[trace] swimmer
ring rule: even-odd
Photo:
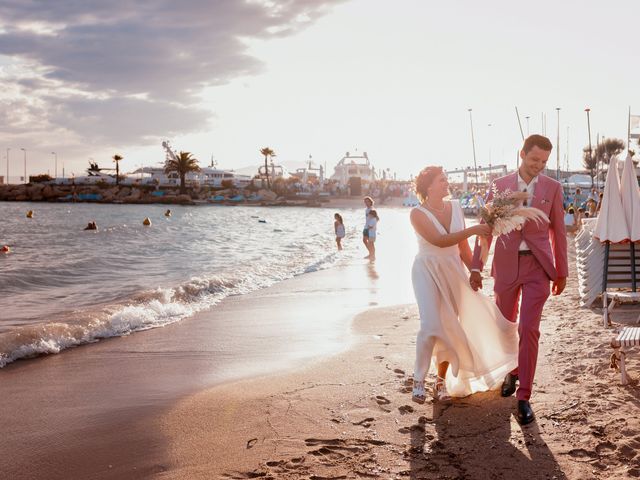
[[[3,245],[0,249],[0,253],[10,253],[10,247],[7,245]]]
[[[87,227],[84,228],[84,230],[97,230],[97,225],[95,221],[88,223]]]
[[[147,216],[143,221],[143,225],[146,226],[150,226],[152,225],[151,221]]]
[[[35,213],[31,210],[29,210],[26,215],[27,218],[33,218],[34,214]]]
[[[167,209],[165,213],[164,212],[165,217],[171,217],[172,213],[170,209]]]

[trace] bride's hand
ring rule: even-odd
[[[473,234],[480,236],[490,236],[492,233],[492,227],[486,224],[479,224],[472,227],[471,228],[473,232]]]

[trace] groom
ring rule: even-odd
[[[531,395],[538,353],[539,326],[543,308],[550,292],[550,281],[553,295],[560,295],[565,287],[568,273],[566,232],[564,224],[563,193],[560,183],[542,174],[552,150],[550,139],[540,135],[531,135],[525,141],[520,153],[521,163],[518,171],[495,180],[494,184],[498,191],[525,191],[530,195],[526,205],[542,210],[550,219],[549,223],[527,221],[521,229],[500,237],[496,242],[491,274],[494,278],[494,290],[497,306],[506,318],[515,323],[518,316],[518,300],[520,300],[518,368],[506,375],[501,390],[502,397],[508,397],[516,391],[516,381],[519,385],[516,396],[518,401],[517,418],[521,426],[532,422],[535,417],[529,401]],[[482,287],[482,270],[484,266],[480,258],[480,245],[476,240],[469,283],[475,291]],[[487,198],[489,202],[494,194],[492,189]]]

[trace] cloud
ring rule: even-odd
[[[5,87],[0,96],[0,118],[7,122],[0,130],[14,137],[27,135],[30,128],[40,136],[46,131],[65,131],[69,141],[105,144],[140,144],[156,138],[203,130],[211,114],[198,106],[198,96],[204,88],[227,83],[240,76],[259,74],[265,67],[259,60],[248,55],[245,39],[269,39],[293,34],[311,24],[342,0],[209,0],[136,2],[132,1],[15,0],[0,3],[0,54],[12,58],[13,65],[0,67],[0,79]]]

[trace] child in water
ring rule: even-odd
[[[379,220],[376,210],[373,209],[368,212],[367,218],[368,247],[370,253],[368,257],[371,260],[375,260],[376,256],[375,253],[375,243],[377,232],[377,224]]]
[[[339,213],[335,213],[334,216],[335,221],[334,222],[334,227],[336,238],[336,242],[338,250],[342,250],[341,240],[345,237],[345,229],[342,217]]]

